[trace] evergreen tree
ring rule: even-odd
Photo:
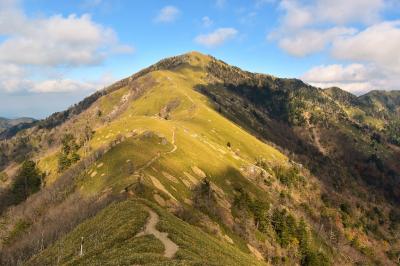
[[[250,208],[254,216],[255,221],[257,229],[262,232],[266,232],[269,224],[269,217],[268,212],[270,207],[268,203],[257,200],[253,202],[252,201]]]
[[[281,211],[277,209],[276,208],[272,216],[272,224],[275,231],[276,232],[278,241],[282,247],[287,247],[295,238],[296,228],[297,228],[295,219],[292,215],[288,214],[286,210],[284,209]]]
[[[69,133],[64,135],[61,142],[62,144],[62,148],[58,158],[58,171],[61,172],[67,169],[73,164],[80,160],[80,156],[77,152],[79,148],[79,147],[76,143],[75,137],[71,134],[70,135]]]
[[[309,243],[309,236],[307,226],[303,218],[302,218],[299,223],[297,229],[297,238],[299,241],[300,249],[304,251],[307,250]]]
[[[12,186],[12,192],[14,196],[16,202],[18,203],[26,199],[30,195],[40,190],[41,183],[43,177],[36,165],[36,163],[32,161],[25,161],[22,165],[16,178]]]

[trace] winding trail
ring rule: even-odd
[[[311,116],[309,112],[305,113],[306,122],[309,129],[311,129],[312,135],[314,142],[315,145],[322,154],[325,155],[327,154],[327,150],[323,147],[320,141],[320,136],[317,131],[316,127],[311,125],[310,120]]]
[[[158,231],[156,228],[157,223],[159,222],[159,218],[158,214],[154,212],[154,211],[147,207],[146,208],[146,209],[149,213],[149,218],[147,222],[143,231],[138,233],[135,237],[138,237],[146,235],[153,235],[159,240],[162,242],[165,248],[164,255],[164,257],[169,258],[173,258],[176,253],[179,249],[178,245],[177,245],[172,241],[168,238],[168,233]]]
[[[148,168],[163,155],[170,154],[174,153],[178,148],[176,144],[175,143],[175,130],[177,129],[174,129],[172,135],[172,140],[171,145],[172,143],[173,147],[170,151],[164,152],[164,154],[159,153],[151,159],[144,165],[137,170],[137,172],[140,172],[147,169]]]
[[[137,170],[136,172],[140,172],[148,168],[156,161],[161,157],[161,153],[159,153],[151,159],[144,165]]]
[[[173,148],[169,151],[162,153],[159,152],[152,158],[142,166],[135,171],[134,175],[138,176],[139,175],[140,177],[140,173],[147,169],[155,162],[161,158],[161,156],[171,154],[175,152],[178,148],[176,144],[175,143],[176,138],[175,134],[176,128],[174,128],[172,135],[172,140],[171,144],[173,145]],[[136,182],[125,187],[123,191],[126,192],[127,192],[130,187],[136,184]]]
[[[176,128],[174,128],[172,135],[172,139],[171,144],[173,145],[173,149],[165,153],[165,154],[169,154],[174,153],[177,149],[178,148],[176,144],[175,143],[176,138],[175,135]]]

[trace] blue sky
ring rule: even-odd
[[[195,50],[211,55],[247,70],[271,74],[281,77],[295,77],[320,87],[339,86],[356,94],[361,94],[373,89],[397,90],[400,79],[400,11],[399,1],[393,0],[230,0],[176,1],[169,0],[149,1],[107,0],[59,1],[41,0],[0,0],[0,117],[29,116],[43,118],[56,111],[61,111],[94,91],[131,74],[163,58]]]

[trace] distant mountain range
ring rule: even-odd
[[[24,117],[13,119],[9,119],[0,117],[0,133],[6,130],[19,125],[22,124],[28,124],[32,123],[37,120],[36,119]]]
[[[165,59],[90,96],[65,111],[56,113],[43,120],[19,124],[26,127],[10,127],[0,137],[0,265],[319,265],[398,265],[400,248],[400,92],[373,91],[359,97],[335,87],[327,89],[316,88],[301,81],[248,72],[210,56],[195,52]]]

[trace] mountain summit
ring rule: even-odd
[[[359,97],[335,88],[325,90],[308,85],[297,79],[286,79],[245,71],[212,57],[196,52],[165,59],[88,97],[64,112],[56,113],[2,141],[0,152],[0,194],[1,244],[0,261],[2,265],[101,265],[342,265],[353,264],[396,265],[400,251],[399,232],[400,217],[399,202],[400,144],[397,94],[379,92]]]

